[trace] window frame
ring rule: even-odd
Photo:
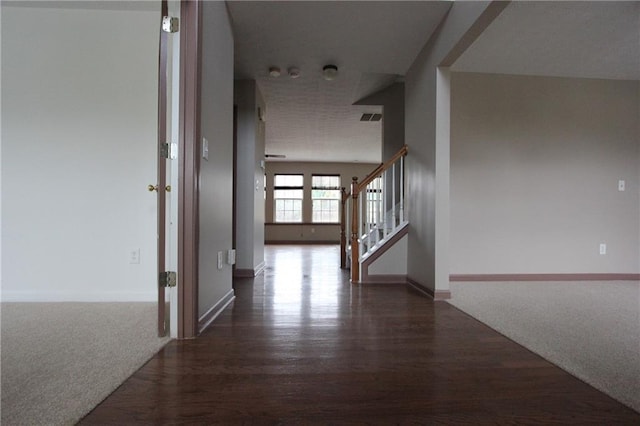
[[[303,217],[304,211],[304,174],[298,173],[279,173],[274,175],[273,200],[273,223],[288,224],[295,224],[304,223]],[[278,201],[299,201],[300,208],[299,211],[300,221],[284,220],[278,220]],[[300,186],[296,185],[277,185],[278,176],[294,176],[301,177],[302,179]],[[277,194],[279,190],[300,191],[300,198],[293,198],[289,197],[283,198],[278,198]],[[284,212],[289,211],[297,212],[297,208],[296,210],[280,210]]]
[[[338,174],[313,174],[311,184],[311,202],[312,206],[311,213],[311,223],[316,224],[338,224],[340,223],[341,193],[341,176]],[[326,221],[324,220],[316,220],[316,208],[315,210],[316,201],[334,201],[337,207],[335,211],[335,220]],[[326,177],[337,178],[337,186],[314,185],[314,178],[321,178]],[[337,191],[336,198],[318,198],[314,197],[314,190]],[[320,212],[328,211],[332,213],[333,209],[329,210],[320,209]]]

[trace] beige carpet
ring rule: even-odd
[[[1,303],[1,425],[73,425],[106,397],[168,342],[169,338],[159,339],[156,334],[156,303]]]
[[[605,393],[640,412],[640,281],[614,281],[608,282],[451,282],[452,299],[448,302]]]

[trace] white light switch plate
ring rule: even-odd
[[[227,252],[227,263],[230,265],[232,265],[236,263],[236,250],[232,249],[229,249]]]
[[[218,269],[222,269],[224,260],[224,255],[221,251],[217,253],[217,267]]]
[[[619,180],[618,183],[618,191],[625,191],[625,180]]]
[[[207,139],[205,138],[203,138],[202,143],[202,155],[203,159],[208,161],[209,155],[209,144]]]

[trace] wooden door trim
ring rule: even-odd
[[[198,295],[199,219],[199,142],[201,133],[200,122],[201,101],[200,97],[201,75],[201,56],[202,4],[200,0],[181,1],[180,62],[180,129],[179,154],[178,234],[178,327],[177,334],[178,338],[194,338],[197,333]]]
[[[159,285],[159,275],[166,270],[166,193],[164,189],[166,185],[166,160],[162,155],[162,144],[166,143],[167,121],[167,63],[168,41],[167,34],[159,26],[158,30],[160,35],[159,44],[158,83],[158,121],[157,172],[157,266],[157,272],[158,282],[156,283],[158,290],[158,335],[163,338],[167,333],[166,324],[165,288]],[[161,16],[166,16],[168,13],[168,5],[167,0],[161,0]]]
[[[238,124],[238,106],[234,103],[233,110],[233,171],[232,214],[232,248],[237,249],[237,201],[238,191],[237,186],[238,166],[237,162],[238,146],[237,128]],[[235,261],[232,267],[232,276],[235,276],[236,266]]]

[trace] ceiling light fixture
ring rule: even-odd
[[[299,68],[295,67],[290,67],[288,70],[288,74],[290,78],[295,79],[299,77],[300,76],[300,72]]]
[[[280,76],[281,75],[281,71],[280,68],[276,67],[270,67],[269,70],[269,75],[272,77],[276,78]]]
[[[323,67],[323,72],[322,72],[324,79],[330,81],[335,79],[337,75],[338,71],[338,67],[335,65],[331,64]]]

